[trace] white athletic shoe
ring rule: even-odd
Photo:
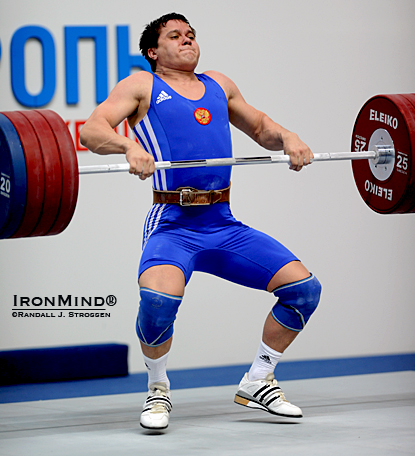
[[[235,403],[251,408],[263,410],[275,415],[299,418],[303,416],[300,408],[288,402],[285,397],[275,378],[273,373],[269,373],[265,379],[253,381],[249,381],[248,377],[248,373],[246,373],[240,383],[234,399]]]
[[[150,386],[148,396],[144,404],[140,420],[140,425],[147,429],[164,429],[168,427],[169,418],[169,414],[172,408],[172,404],[170,398],[170,392],[164,382],[151,384]]]

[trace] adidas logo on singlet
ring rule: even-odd
[[[156,103],[157,104],[159,104],[161,102],[173,98],[164,91],[161,91],[157,98]]]

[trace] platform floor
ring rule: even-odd
[[[279,454],[285,456],[364,455],[388,456],[415,455],[415,371],[289,381],[280,383],[288,399],[303,409],[304,418],[295,420],[276,417],[261,411],[252,410],[232,403],[236,386],[227,386],[177,390],[171,393],[174,406],[168,430],[153,433],[139,427],[139,415],[146,393],[140,393],[15,403],[0,404],[0,455],[5,456],[37,455],[78,456],[170,455],[177,456],[197,455],[234,456]]]

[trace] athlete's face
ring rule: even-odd
[[[200,50],[195,38],[195,35],[189,25],[181,21],[175,20],[170,20],[161,28],[157,48],[149,49],[149,56],[157,61],[157,66],[172,69],[187,71],[192,71],[196,68],[200,54]]]

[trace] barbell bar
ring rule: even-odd
[[[290,157],[286,155],[276,155],[267,156],[224,158],[195,160],[175,161],[163,161],[155,163],[155,170],[178,169],[204,167],[231,166],[261,164],[291,164]],[[393,161],[394,155],[394,150],[392,146],[388,145],[375,145],[371,151],[355,152],[339,152],[314,154],[314,158],[310,162],[371,159],[376,165],[387,164]],[[129,171],[130,166],[127,162],[123,164],[108,164],[79,166],[79,174],[91,174],[121,172]]]
[[[129,164],[109,165],[78,166],[77,156],[71,135],[63,119],[56,113],[50,110],[26,110],[0,113],[0,239],[60,234],[69,225],[74,213],[78,195],[79,175],[97,173],[124,172],[129,170]],[[369,208],[381,214],[415,213],[415,93],[391,95],[377,95],[368,100],[361,109],[354,124],[351,143],[351,152],[340,152],[315,154],[312,162],[325,161],[351,160],[353,173],[358,191]],[[268,156],[156,162],[156,172],[177,168],[248,165],[257,164],[290,163],[289,156],[278,154]]]

